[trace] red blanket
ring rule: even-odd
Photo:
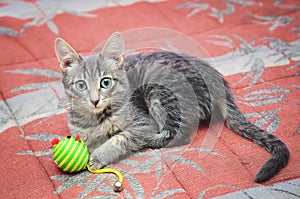
[[[111,0],[107,1],[91,0],[84,1],[74,0],[49,1],[43,0],[1,1],[0,4],[0,132],[0,167],[0,198],[97,198],[101,196],[108,198],[210,198],[214,197],[229,198],[300,198],[300,120],[299,107],[300,85],[299,81],[300,51],[300,4],[298,0],[279,1],[231,0],[199,1],[195,0],[186,1],[178,0],[167,1],[161,0]],[[61,75],[54,51],[54,39],[61,36],[84,56],[97,50],[113,31],[119,31],[125,38],[128,55],[131,51],[158,49],[184,52],[207,60],[223,74],[232,87],[238,106],[248,119],[260,127],[277,136],[287,144],[291,153],[289,165],[268,182],[261,184],[254,183],[254,177],[264,163],[271,156],[265,150],[242,138],[225,127],[218,133],[209,133],[208,126],[201,127],[191,143],[185,146],[158,150],[145,150],[110,166],[121,171],[125,178],[124,191],[116,194],[111,187],[116,177],[110,174],[92,174],[86,171],[71,175],[64,173],[57,168],[52,159],[50,142],[53,138],[69,135],[66,112],[68,108],[60,81]]]

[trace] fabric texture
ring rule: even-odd
[[[46,1],[41,0],[0,1],[0,144],[0,174],[0,198],[158,198],[266,198],[300,198],[300,116],[299,112],[300,94],[299,72],[300,60],[300,4],[298,0],[275,1],[243,0],[190,1],[174,0],[170,1],[160,0],[110,0],[106,1],[92,0],[83,1],[75,0]],[[290,163],[279,174],[264,184],[254,183],[254,176],[271,155],[266,151],[237,135],[224,126],[219,132],[210,131],[209,125],[202,125],[190,144],[178,147],[155,150],[146,149],[109,166],[121,171],[124,177],[124,190],[118,194],[112,190],[116,177],[111,174],[92,174],[86,171],[74,174],[66,174],[58,169],[52,159],[52,146],[50,142],[53,138],[61,138],[70,134],[67,124],[67,116],[68,106],[60,80],[61,75],[54,51],[54,42],[57,37],[63,38],[79,52],[84,55],[97,52],[107,38],[115,31],[119,31],[125,38],[127,54],[140,50],[153,48],[191,54],[207,60],[223,74],[229,83],[238,105],[241,110],[251,122],[277,136],[287,144],[291,153]]]

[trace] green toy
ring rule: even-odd
[[[113,173],[120,179],[114,185],[114,191],[118,192],[122,191],[123,187],[123,178],[122,174],[118,171],[114,169],[110,168],[106,168],[94,170],[91,169],[88,164],[89,158],[89,153],[87,147],[84,143],[80,138],[80,136],[67,136],[60,140],[56,138],[51,141],[52,146],[53,144],[53,149],[52,153],[54,162],[56,163],[58,167],[65,172],[72,173],[81,171],[87,169],[91,172],[96,174],[107,173]]]

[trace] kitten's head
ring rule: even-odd
[[[97,113],[102,111],[109,106],[115,101],[119,101],[125,97],[128,83],[123,67],[124,40],[119,33],[114,33],[107,41],[100,54],[84,57],[80,55],[67,43],[62,39],[58,38],[55,42],[55,50],[57,58],[60,63],[60,67],[63,74],[63,82],[66,93],[70,100],[71,104],[74,108]]]

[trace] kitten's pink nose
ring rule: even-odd
[[[91,100],[91,103],[96,107],[99,102],[99,100]]]

